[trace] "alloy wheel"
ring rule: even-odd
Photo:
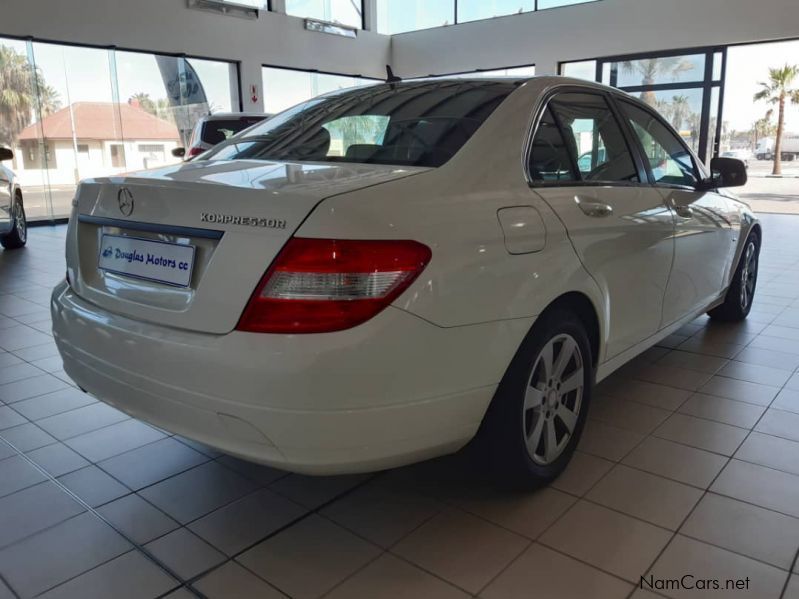
[[[740,295],[741,307],[745,310],[749,305],[753,297],[757,272],[757,254],[756,247],[753,241],[749,241],[746,248],[743,261],[743,267],[741,277]]]
[[[536,464],[544,466],[551,464],[563,453],[574,433],[582,405],[584,382],[584,362],[580,346],[573,337],[567,334],[559,334],[548,341],[536,358],[526,390],[523,411],[524,434],[528,455]]]

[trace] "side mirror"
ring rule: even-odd
[[[9,148],[0,147],[0,161],[5,161],[13,159],[14,155],[12,151],[13,150],[7,149]]]
[[[185,156],[186,152],[185,148],[183,147],[177,147],[173,149],[172,148],[171,154],[175,157],[179,158],[183,158]]]
[[[700,188],[706,190],[731,187],[738,187],[746,185],[748,178],[746,166],[744,162],[738,159],[732,158],[719,158],[712,159],[710,164],[711,178],[702,182]]]

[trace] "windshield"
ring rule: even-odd
[[[283,112],[216,147],[205,158],[209,160],[226,160],[241,159],[328,162],[349,162],[432,167],[443,165],[461,148],[499,104],[516,88],[516,81],[484,81],[450,80],[383,84],[333,93],[318,97]]]

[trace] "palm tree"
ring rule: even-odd
[[[784,131],[786,105],[790,102],[799,103],[799,88],[792,88],[793,83],[799,76],[799,65],[790,65],[786,64],[783,68],[769,68],[769,82],[760,82],[761,90],[753,96],[755,101],[764,101],[778,106],[778,118],[774,152],[774,162],[773,175],[782,175],[781,161],[782,139]]]
[[[45,116],[57,110],[60,105],[59,94],[55,89],[46,84],[40,72],[32,67],[26,56],[0,44],[0,143],[11,146],[18,135],[31,121],[36,111]]]
[[[679,133],[682,129],[682,125],[687,118],[691,111],[690,103],[688,97],[684,95],[676,95],[672,97],[671,108],[671,121],[673,126]]]
[[[676,81],[681,73],[693,70],[697,67],[691,62],[680,57],[664,57],[621,62],[622,68],[626,73],[638,73],[641,77],[641,86],[651,86],[657,83],[661,78],[666,77]],[[654,91],[643,91],[640,98],[652,106],[656,106],[657,99]]]
[[[35,96],[32,92],[31,81],[31,69],[26,57],[5,46],[0,46],[0,143],[9,146],[21,130],[28,125],[35,106]]]

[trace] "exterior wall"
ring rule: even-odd
[[[41,185],[43,181],[48,181],[50,185],[74,185],[82,179],[91,177],[108,176],[171,164],[179,160],[171,155],[171,150],[180,145],[177,140],[127,140],[123,141],[111,140],[79,140],[77,144],[90,146],[88,156],[82,153],[78,153],[77,160],[72,140],[57,140],[48,142],[55,155],[55,167],[46,169],[36,168],[25,168],[22,147],[13,148],[17,157],[14,162],[15,172],[22,187]],[[125,166],[113,167],[111,145],[123,145],[125,153]],[[141,145],[160,145],[164,147],[163,160],[159,156],[153,157],[151,153],[139,151]]]

